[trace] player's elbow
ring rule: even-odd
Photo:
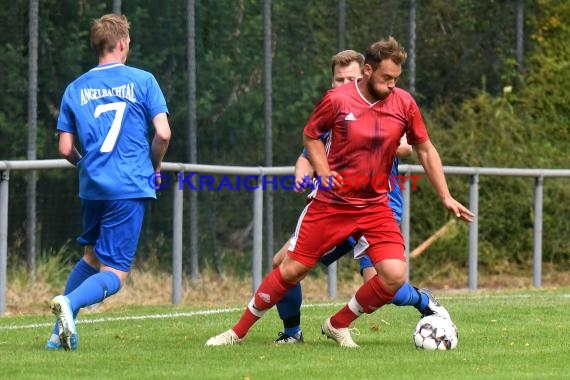
[[[153,118],[153,122],[155,129],[155,133],[154,140],[161,143],[165,144],[169,143],[171,136],[171,130],[168,122],[167,113],[160,113]]]
[[[59,155],[63,158],[65,158],[68,153],[68,149],[67,148],[62,146],[62,144],[60,144],[58,145],[58,149]]]
[[[58,150],[61,157],[67,159],[68,161],[73,157],[74,153],[74,148],[73,144],[65,140],[60,142],[58,146]]]
[[[158,142],[165,144],[170,142],[171,136],[171,132],[170,128],[164,128],[160,129],[157,129],[154,137],[157,141]]]
[[[315,139],[310,136],[309,136],[305,133],[303,133],[303,142],[306,143],[310,143],[317,140],[319,139]]]

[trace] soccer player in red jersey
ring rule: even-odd
[[[447,186],[439,154],[430,140],[418,106],[410,93],[395,87],[407,57],[405,50],[393,37],[373,43],[366,51],[363,77],[353,83],[328,91],[314,109],[304,130],[304,142],[312,165],[321,182],[321,187],[300,216],[288,255],[278,267],[268,274],[259,286],[241,318],[231,329],[209,339],[205,345],[214,346],[240,343],[253,324],[314,267],[323,253],[345,240],[346,236],[360,236],[367,245],[367,252],[378,274],[361,286],[346,306],[323,322],[322,332],[342,346],[354,348],[358,347],[350,335],[349,325],[363,313],[370,314],[392,300],[396,292],[406,280],[406,262],[403,239],[398,224],[388,203],[389,176],[400,139],[405,133],[408,143],[413,146],[427,176],[440,197],[444,206],[457,217],[468,222],[472,221],[473,214],[451,196]],[[325,146],[319,139],[328,131],[329,135]]]

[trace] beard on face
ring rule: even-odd
[[[376,100],[381,100],[385,98],[390,94],[390,90],[384,92],[380,92],[375,89],[372,82],[371,78],[368,78],[367,83],[367,87],[368,91],[372,97],[373,96]]]

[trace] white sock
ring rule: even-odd
[[[355,296],[353,296],[348,303],[348,306],[349,308],[356,316],[360,317],[364,312],[362,307],[356,299]]]
[[[62,344],[61,343],[60,338],[58,335],[54,334],[52,334],[49,340],[54,343],[58,345]]]

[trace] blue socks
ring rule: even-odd
[[[300,283],[298,283],[292,287],[276,305],[280,317],[283,321],[284,325],[284,335],[293,336],[300,332],[300,311],[302,300],[302,289]]]
[[[97,269],[92,267],[88,264],[82,259],[77,262],[77,263],[71,272],[68,278],[64,291],[64,296],[76,289],[82,283],[88,278],[100,272]],[[54,335],[59,335],[59,330],[58,325],[56,322],[53,332]],[[74,314],[74,318],[78,317],[77,316],[77,310]]]
[[[370,258],[366,255],[363,255],[359,260],[360,269],[360,273],[362,276],[364,268],[373,267],[375,266],[372,263]]]
[[[391,303],[397,306],[406,306],[408,305],[413,306],[420,312],[425,309],[428,305],[429,301],[427,295],[421,293],[418,289],[414,287],[408,282],[405,282],[402,286],[396,293]]]
[[[83,283],[70,293],[66,295],[69,301],[72,310],[74,314],[81,308],[101,302],[106,298],[118,292],[121,286],[120,278],[113,272],[106,271],[104,272],[100,272],[86,279]]]
[[[100,272],[96,269],[87,264],[82,258],[75,266],[69,276],[66,285],[64,292],[64,296],[71,292],[75,289],[86,279],[95,274]]]
[[[418,291],[418,289],[412,286],[409,282],[405,282],[402,286],[396,293],[391,303],[397,306],[413,306],[421,313],[428,305],[429,301],[428,296]],[[363,269],[369,267],[373,267],[373,264],[368,256],[363,256],[360,260],[360,273],[363,274]]]
[[[302,290],[299,282],[284,295],[284,296],[276,305],[280,317],[283,321],[284,327],[284,334],[290,336],[294,336],[300,332],[300,309],[302,301]],[[407,281],[402,286],[396,293],[391,303],[397,306],[413,306],[421,313],[428,305],[430,299]],[[369,267],[373,266],[368,256],[363,256],[360,260],[361,274],[363,268]]]

